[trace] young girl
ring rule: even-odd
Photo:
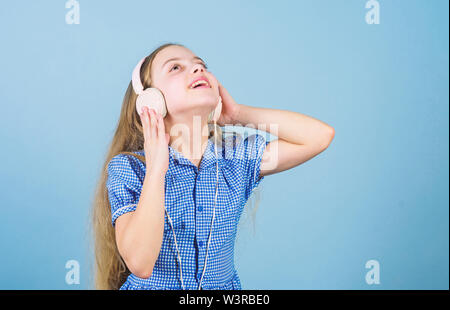
[[[199,57],[182,45],[170,43],[159,47],[146,57],[138,73],[144,89],[151,87],[159,89],[164,97],[167,113],[164,117],[153,109],[144,108],[140,115],[136,107],[137,94],[130,81],[124,99],[119,122],[105,162],[94,202],[93,222],[95,234],[96,276],[96,288],[101,289],[243,289],[234,265],[234,245],[237,227],[243,207],[253,191],[265,176],[292,168],[312,158],[327,148],[334,136],[333,128],[318,120],[299,113],[272,109],[252,107],[236,103]],[[238,135],[224,137],[220,125],[256,125],[266,128],[279,139],[269,142],[261,134],[253,134],[244,139]],[[222,109],[217,122],[210,123],[210,116],[220,101]],[[193,84],[200,79],[205,80],[202,85]]]

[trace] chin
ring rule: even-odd
[[[192,103],[190,104],[206,105],[211,104],[209,105],[213,106],[216,104],[217,98],[218,96],[211,92],[211,94],[205,94],[199,95],[201,94],[192,95],[188,96],[188,102]]]

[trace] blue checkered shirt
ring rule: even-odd
[[[251,193],[264,177],[259,176],[262,155],[268,142],[263,135],[257,133],[248,136],[234,135],[225,137],[217,150],[219,174],[217,201],[215,216],[208,253],[208,261],[202,283],[202,289],[241,290],[241,282],[234,265],[234,247],[237,227],[243,208]],[[201,278],[205,261],[206,249],[213,212],[216,178],[216,159],[213,138],[209,138],[199,168],[169,145],[169,165],[165,178],[165,206],[172,221],[181,258],[183,282],[186,289],[197,289]],[[128,212],[135,211],[139,200],[146,170],[145,165],[135,157],[127,154],[118,154],[108,163],[108,173],[107,186],[113,225],[118,217]],[[131,273],[120,289],[182,289],[176,249],[172,230],[165,211],[164,234],[161,249],[150,278],[140,278]],[[144,150],[133,152],[144,156]]]

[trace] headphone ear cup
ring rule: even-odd
[[[161,114],[164,119],[167,113],[167,108],[166,103],[164,97],[162,93],[159,89],[155,88],[147,88],[137,97],[136,102],[136,109],[139,115],[142,111],[143,106],[156,110],[157,113]]]

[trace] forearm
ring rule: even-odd
[[[334,135],[334,129],[326,123],[314,118],[297,112],[275,109],[255,107],[239,104],[239,108],[233,121],[233,125],[253,127],[259,130],[267,131],[281,139],[296,144],[323,144],[329,142],[330,136]]]
[[[121,241],[125,260],[135,271],[148,277],[151,273],[160,251],[163,239],[164,225],[164,200],[165,196],[164,189],[165,179],[164,174],[157,173],[153,174],[149,172],[145,177],[138,205],[135,211],[126,226],[123,237]]]

